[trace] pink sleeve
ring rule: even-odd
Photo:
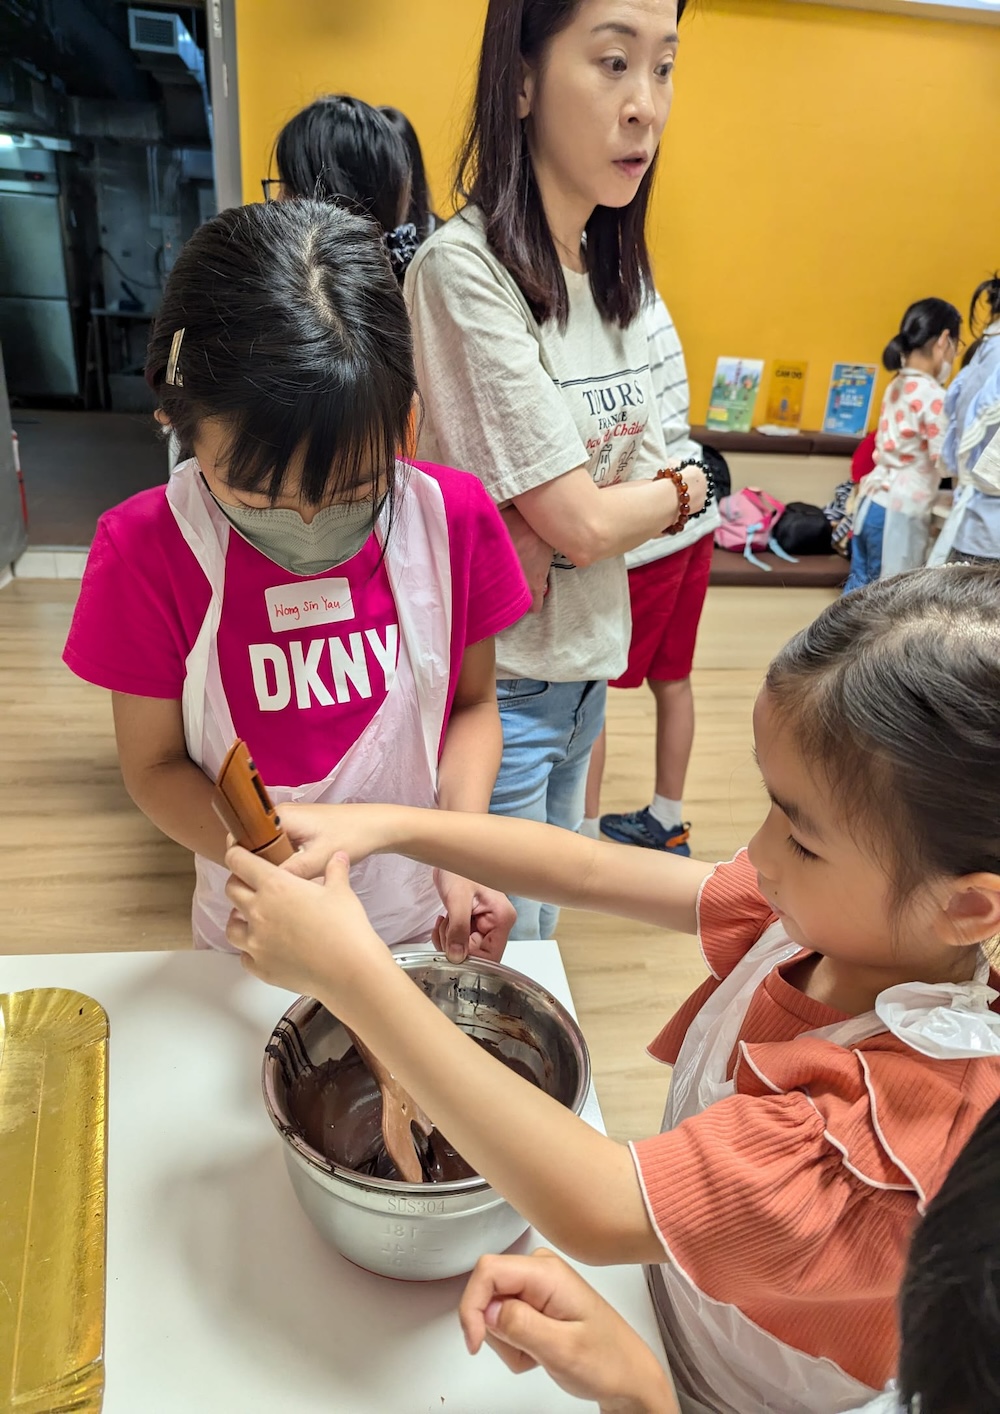
[[[472,549],[470,569],[467,646],[479,642],[512,626],[531,608],[532,597],[518,557],[500,514],[480,481],[474,477],[470,507]]]
[[[182,695],[185,676],[185,650],[162,599],[157,596],[150,580],[124,558],[103,517],[94,536],[62,661],[79,677],[105,689],[130,695],[178,700]],[[156,552],[146,558],[157,559]]]
[[[519,560],[502,519],[491,498],[478,478],[468,473],[427,467],[438,478],[448,504],[452,544],[453,592],[457,605],[464,596],[466,625],[463,647],[468,647],[512,627],[531,607],[531,596]]]

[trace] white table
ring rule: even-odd
[[[455,1312],[465,1279],[413,1285],[373,1276],[352,1266],[324,1243],[301,1212],[285,1171],[281,1144],[264,1110],[260,1089],[261,1059],[270,1031],[293,997],[249,978],[233,957],[188,952],[0,957],[0,992],[47,986],[74,988],[99,1000],[111,1018],[105,1414],[526,1414],[588,1408],[564,1394],[539,1371],[516,1379],[488,1349],[472,1360],[466,1353]],[[660,1344],[640,1268],[588,1269],[588,1278],[657,1349]],[[505,959],[571,1006],[568,984],[556,943],[511,943]],[[593,1093],[585,1117],[602,1126]],[[531,1233],[523,1245],[530,1250],[540,1239]]]

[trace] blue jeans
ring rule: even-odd
[[[854,534],[851,544],[851,566],[849,575],[844,587],[846,593],[879,579],[882,568],[882,554],[885,526],[886,508],[873,502],[868,505],[861,529]]]
[[[604,722],[607,690],[606,682],[550,682],[528,679],[498,680],[497,691],[504,741],[502,762],[490,807],[491,813],[546,822],[575,832],[582,821],[590,753]],[[519,917],[510,937],[517,939],[552,938],[559,912],[553,905],[511,896]]]

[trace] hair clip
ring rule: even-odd
[[[178,387],[183,387],[183,377],[178,370],[178,363],[186,329],[182,327],[175,331],[173,336],[165,374],[165,380],[166,384]]]

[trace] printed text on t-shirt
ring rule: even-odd
[[[373,667],[381,672],[387,694],[395,678],[399,645],[398,624],[388,624],[381,638],[377,629],[351,633],[346,641],[341,637],[316,638],[309,642],[293,640],[286,646],[274,643],[252,644],[248,649],[254,688],[260,712],[280,712],[292,704],[293,696],[297,709],[306,710],[314,706],[328,707],[354,699],[370,699],[373,695],[371,676]]]
[[[597,484],[602,486],[623,481],[639,449],[647,420],[647,398],[642,378],[649,371],[647,367],[624,369],[611,374],[566,382],[561,385],[564,391],[574,388],[586,410],[584,435],[591,475]]]

